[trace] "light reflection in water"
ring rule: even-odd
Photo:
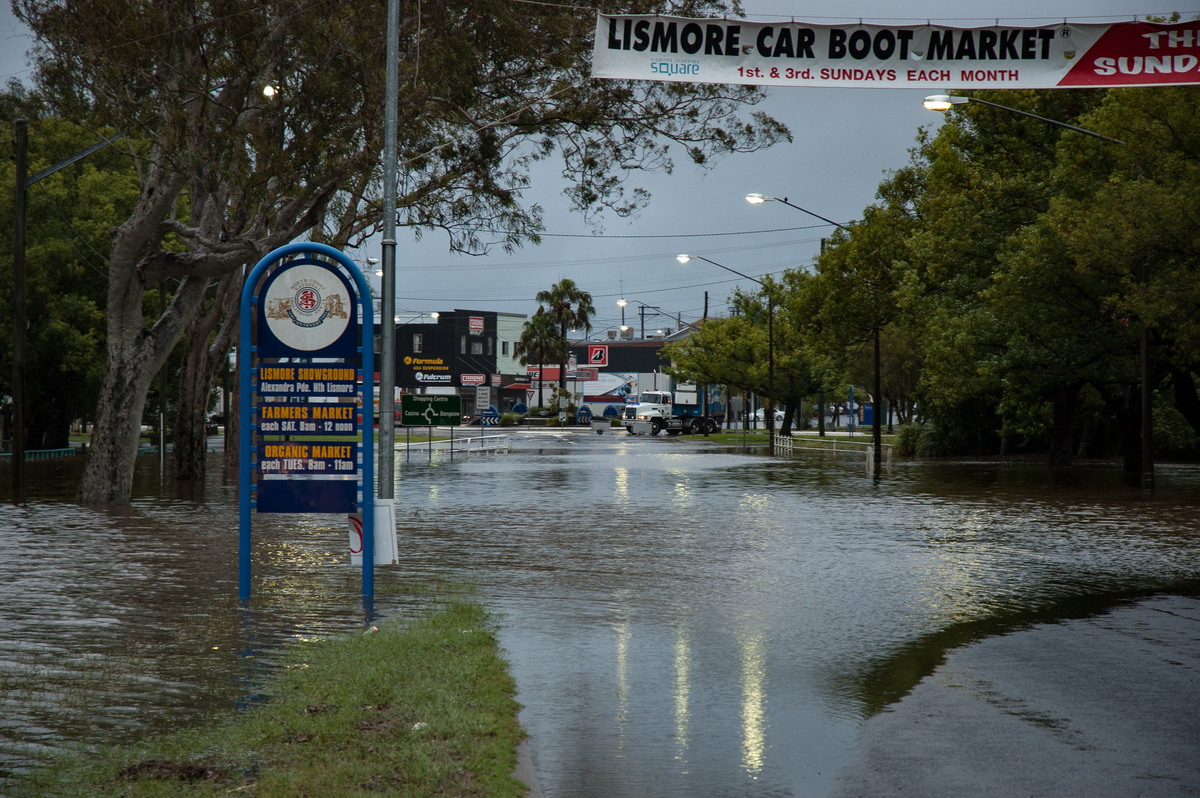
[[[764,768],[765,730],[765,713],[767,701],[766,666],[766,641],[762,632],[750,632],[739,635],[742,697],[741,717],[742,759],[742,770],[752,778],[757,778]]]
[[[397,470],[397,513],[407,534],[400,566],[376,570],[384,614],[419,610],[435,599],[406,588],[441,581],[478,585],[480,599],[500,616],[499,637],[511,662],[545,797],[741,795],[826,795],[862,718],[910,689],[949,646],[1082,606],[1098,610],[1133,592],[1193,589],[1200,574],[1199,469],[1165,470],[1153,503],[1125,494],[1102,472],[1085,473],[1074,484],[1051,484],[1036,468],[902,463],[877,486],[855,466],[824,458],[771,459],[677,441],[590,436],[568,443],[518,436],[513,454],[409,464]],[[254,698],[255,684],[285,645],[361,627],[360,571],[346,564],[344,519],[256,518],[255,599],[246,610],[236,605],[235,491],[215,475],[201,500],[162,495],[157,478],[126,512],[98,513],[58,501],[0,509],[0,702],[0,770],[25,764],[39,748],[135,737],[151,727],[175,727]]]
[[[630,474],[628,468],[621,466],[614,467],[614,495],[618,503],[625,504],[629,499],[629,484]]]
[[[689,742],[689,704],[691,689],[691,653],[687,628],[683,623],[676,625],[676,635],[674,657],[674,703],[676,758],[679,762],[681,772],[687,773],[687,757]]]
[[[617,706],[615,718],[619,735],[618,750],[624,750],[626,741],[626,729],[629,719],[630,678],[629,673],[630,639],[632,635],[631,625],[627,619],[620,619],[615,625],[615,651]]]

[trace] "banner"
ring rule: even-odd
[[[933,89],[1091,88],[1200,84],[1200,21],[1166,24],[1131,21],[1111,24],[1063,24],[1040,27],[994,27],[960,28],[932,25],[886,26],[858,24],[837,26],[799,22],[760,23],[726,19],[690,19],[660,16],[616,16],[600,14],[597,23],[593,52],[592,77],[661,81],[819,87]]]

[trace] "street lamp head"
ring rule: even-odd
[[[923,105],[926,109],[936,111],[944,111],[948,110],[954,105],[968,103],[970,98],[942,94],[928,96],[923,100]]]
[[[375,257],[367,257],[366,262],[370,265],[374,265],[379,263],[379,259]]]
[[[677,261],[682,264],[687,264],[694,257],[685,253],[680,254],[675,257]]]
[[[624,308],[628,303],[626,299],[622,298],[615,303],[619,306],[619,307]]]
[[[271,98],[275,96],[277,92],[277,88],[271,84],[265,84],[262,89],[262,94],[267,98]]]
[[[760,193],[750,193],[745,196],[745,200],[752,205],[762,204],[773,199],[772,197],[769,197]]]

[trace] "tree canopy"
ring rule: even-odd
[[[106,329],[107,354],[93,446],[80,492],[87,503],[123,503],[129,499],[137,429],[149,382],[193,319],[212,301],[213,283],[280,245],[305,236],[340,246],[357,244],[379,224],[386,4],[365,0],[292,0],[249,6],[236,0],[146,3],[129,0],[17,0],[15,8],[37,37],[38,91],[66,118],[92,117],[136,142],[125,150],[138,170],[139,195],[109,245]],[[745,111],[763,95],[752,87],[595,81],[587,75],[593,11],[547,4],[457,0],[449,3],[402,3],[399,220],[420,230],[446,230],[449,247],[474,252],[537,241],[541,208],[523,196],[533,162],[560,155],[572,206],[585,213],[630,213],[648,199],[634,177],[641,171],[670,171],[678,154],[701,166],[717,156],[767,147],[789,135],[775,120]],[[158,281],[170,281],[171,302],[158,319],[142,320],[141,302]],[[725,13],[725,4],[698,0],[672,10],[692,16]],[[654,13],[661,5],[634,1],[614,10]]]
[[[982,104],[960,104],[935,134],[921,131],[909,163],[889,174],[861,219],[834,233],[809,276],[801,265],[781,275],[776,335],[792,337],[782,351],[797,354],[804,365],[795,370],[777,360],[776,373],[813,376],[797,389],[777,380],[775,399],[796,401],[782,391],[813,391],[848,384],[867,385],[865,340],[879,330],[883,395],[904,420],[923,420],[932,451],[950,453],[1041,452],[1060,465],[1079,455],[1122,456],[1131,474],[1140,468],[1139,332],[1146,328],[1158,450],[1200,456],[1200,397],[1195,386],[1200,365],[1200,213],[1196,195],[1200,170],[1200,87],[1098,90],[980,92],[979,97],[1100,133],[1127,144],[1098,139]],[[692,339],[671,347],[674,366],[683,375],[765,392],[762,303],[736,296],[742,315],[710,321]]]

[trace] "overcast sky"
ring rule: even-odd
[[[732,274],[698,260],[681,266],[674,257],[681,252],[699,254],[749,275],[759,276],[810,263],[833,228],[777,202],[752,207],[743,198],[751,191],[784,198],[840,223],[859,218],[888,171],[904,166],[920,125],[935,126],[939,116],[922,108],[924,92],[904,90],[776,88],[761,108],[790,126],[795,141],[753,154],[732,156],[705,173],[678,156],[675,175],[644,180],[654,199],[637,218],[607,217],[600,235],[567,210],[553,168],[537,178],[526,197],[544,206],[548,234],[543,244],[506,255],[500,252],[478,257],[450,254],[443,234],[430,232],[418,244],[401,229],[397,254],[398,314],[459,308],[528,314],[536,310],[535,293],[568,276],[592,295],[597,312],[592,324],[598,334],[621,321],[617,299],[626,297],[625,321],[640,332],[642,305],[660,309],[646,314],[646,332],[676,324],[667,318],[699,319],[708,291],[711,314],[720,315],[739,280]],[[949,25],[1046,24],[1057,22],[1110,22],[1179,12],[1188,18],[1200,11],[1200,0],[1148,0],[1057,0],[910,0],[903,4],[881,0],[745,0],[747,20],[794,19],[830,24],[857,21],[898,24],[930,21]],[[7,0],[0,1],[0,80],[22,76],[29,35],[13,20]],[[349,253],[355,258],[380,255],[377,250]]]

